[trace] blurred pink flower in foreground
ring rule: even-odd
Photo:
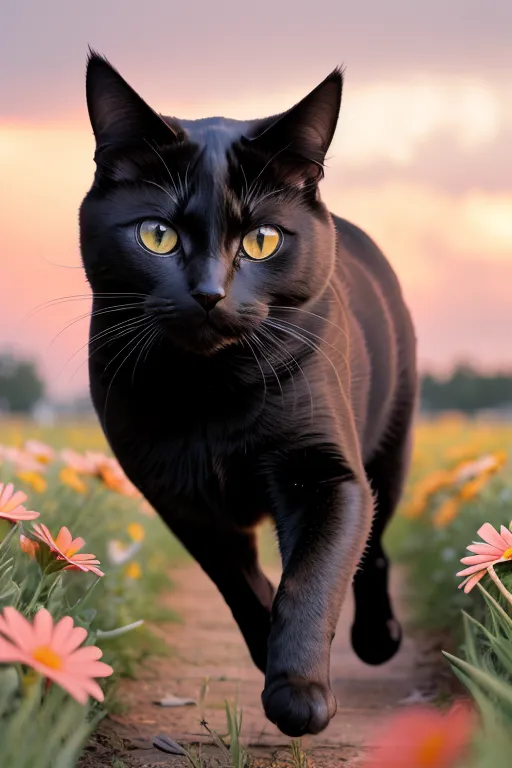
[[[462,563],[469,566],[456,574],[458,576],[466,576],[465,580],[459,585],[468,594],[486,573],[488,568],[499,563],[512,561],[512,534],[505,526],[501,526],[500,533],[489,523],[485,523],[477,532],[485,543],[475,542],[466,548],[474,554],[461,559]]]
[[[12,607],[6,607],[0,615],[0,663],[20,663],[30,667],[43,676],[56,683],[82,704],[86,704],[89,694],[101,702],[104,698],[103,692],[94,678],[110,676],[113,672],[112,667],[99,661],[103,652],[96,646],[79,647],[87,637],[87,631],[83,628],[74,626],[73,619],[68,615],[55,624],[50,613],[44,608],[37,613],[32,624]]]
[[[458,704],[453,706],[446,714],[432,707],[422,707],[406,710],[390,721],[377,740],[375,748],[367,761],[362,764],[361,768],[454,768],[467,750],[473,731],[475,723],[473,712],[465,705]]]
[[[70,564],[65,566],[64,570],[78,569],[87,572],[91,572],[99,576],[104,576],[103,572],[96,567],[100,565],[100,561],[92,554],[79,553],[79,551],[85,544],[84,539],[80,537],[73,539],[68,527],[62,526],[55,540],[49,530],[44,524],[35,524],[33,527],[33,532],[42,542],[46,544],[55,555],[57,560],[65,560]]]
[[[20,491],[14,492],[14,487],[12,483],[5,485],[0,482],[0,518],[13,522],[33,520],[39,517],[39,512],[29,511],[22,505],[27,499],[26,494]]]

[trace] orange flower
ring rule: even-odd
[[[454,520],[456,517],[461,505],[461,500],[456,497],[448,499],[441,504],[436,511],[433,517],[433,524],[439,528],[444,527]]]
[[[27,511],[23,504],[27,499],[26,494],[20,491],[14,492],[14,486],[11,484],[5,485],[0,483],[0,518],[15,522],[29,520],[33,520],[39,517],[39,512]]]
[[[100,702],[104,700],[104,694],[94,678],[107,677],[113,673],[112,667],[98,660],[103,656],[101,650],[95,646],[87,646],[79,648],[87,637],[87,631],[81,627],[75,627],[71,616],[66,616],[54,625],[52,615],[44,608],[38,611],[32,624],[12,607],[5,607],[0,618],[0,663],[20,663],[30,667],[43,676],[59,685],[81,704],[87,704],[89,694]]]
[[[68,466],[61,468],[59,475],[61,482],[79,493],[84,494],[87,492],[87,486],[75,470]]]
[[[32,488],[35,492],[39,493],[43,493],[47,488],[47,481],[38,471],[21,471],[17,473],[18,478],[20,479]]]
[[[20,536],[20,546],[21,550],[34,559],[37,559],[37,554],[40,548],[39,544],[28,537],[22,534]]]
[[[467,501],[472,499],[476,497],[485,485],[487,484],[489,477],[488,475],[482,475],[480,476],[468,481],[460,488],[459,492],[459,496],[462,500]]]
[[[96,567],[100,563],[93,554],[78,553],[85,543],[84,539],[80,537],[73,539],[71,534],[67,527],[62,527],[54,540],[48,528],[43,524],[37,524],[33,526],[34,533],[56,556],[57,561],[66,561],[70,564],[66,566],[62,570],[80,570],[86,572],[91,572],[98,576],[104,576],[103,572]]]
[[[361,768],[451,768],[455,766],[468,749],[474,726],[474,715],[468,707],[459,704],[454,706],[445,714],[433,708],[428,707],[412,708],[397,715],[382,732],[377,741],[375,750],[368,760],[362,764]]]
[[[465,580],[458,587],[464,587],[464,592],[469,593],[473,588],[485,575],[489,567],[501,563],[512,561],[512,532],[502,525],[499,534],[490,523],[485,523],[477,532],[484,542],[476,542],[466,548],[474,554],[461,559],[461,563],[470,566],[455,574],[460,577],[465,576]]]
[[[140,495],[138,490],[128,479],[115,459],[110,459],[100,468],[100,475],[106,487],[128,497],[132,498]]]

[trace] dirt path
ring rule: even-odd
[[[170,766],[169,757],[151,747],[151,738],[158,733],[164,733],[182,743],[195,743],[208,740],[199,721],[204,717],[210,727],[222,734],[226,729],[224,701],[238,702],[243,711],[243,741],[259,764],[266,764],[285,750],[290,741],[265,719],[260,702],[263,678],[252,662],[228,608],[211,582],[195,564],[186,564],[171,573],[175,586],[168,601],[182,618],[183,623],[156,630],[169,646],[169,656],[153,662],[150,670],[142,674],[141,679],[124,683],[122,700],[127,712],[109,719],[103,729],[114,735],[119,762],[90,762],[94,767],[115,765],[120,768]],[[332,651],[331,680],[338,703],[337,714],[326,731],[318,736],[302,738],[302,746],[312,757],[317,766],[356,766],[372,740],[379,716],[400,706],[399,702],[411,694],[415,687],[415,656],[412,642],[406,639],[398,657],[380,668],[370,668],[359,661],[352,652],[348,637],[353,605],[349,599],[343,610]],[[209,689],[202,705],[163,709],[153,703],[169,694],[198,699],[205,678],[209,678]],[[276,582],[278,574],[271,574]]]

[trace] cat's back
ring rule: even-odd
[[[335,278],[344,286],[349,305],[362,332],[371,370],[365,433],[365,453],[372,453],[391,427],[402,407],[415,398],[417,382],[416,369],[416,342],[412,321],[397,277],[390,263],[375,243],[363,230],[344,219],[332,215],[338,238],[338,247]]]

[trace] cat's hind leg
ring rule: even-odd
[[[367,476],[375,498],[375,513],[371,534],[359,568],[354,577],[353,588],[355,600],[355,615],[351,635],[353,649],[361,660],[370,665],[382,664],[392,658],[400,648],[402,636],[401,628],[394,616],[388,588],[389,562],[382,545],[382,536],[399,502],[408,469],[411,450],[411,418],[407,414],[399,429],[394,430],[391,438],[366,467]]]

